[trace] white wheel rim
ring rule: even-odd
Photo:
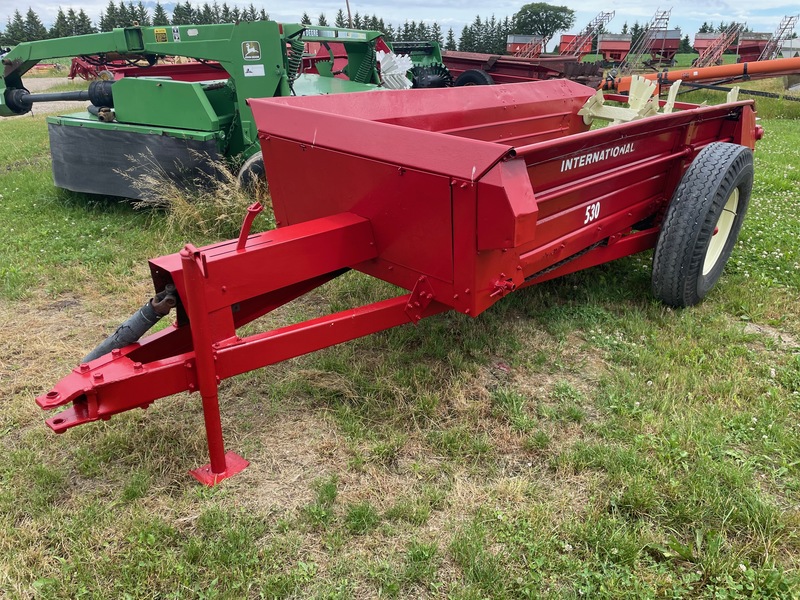
[[[715,229],[705,256],[703,267],[703,276],[708,275],[717,263],[730,237],[737,214],[739,195],[739,190],[737,186],[731,193],[722,211],[716,224]]]

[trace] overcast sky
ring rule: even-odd
[[[692,39],[700,25],[705,21],[714,23],[735,21],[746,22],[753,31],[773,33],[784,16],[798,14],[800,7],[798,0],[761,0],[752,7],[749,2],[718,0],[680,0],[662,5],[630,0],[610,2],[607,8],[598,9],[598,2],[587,0],[556,0],[550,4],[565,5],[577,12],[574,30],[580,30],[603,10],[614,10],[616,14],[607,29],[612,32],[618,32],[626,21],[630,27],[635,21],[645,25],[651,20],[657,9],[671,10],[670,28],[680,27]],[[440,0],[372,1],[350,0],[351,12],[377,16],[394,25],[413,20],[439,23],[445,33],[452,27],[457,37],[464,25],[473,21],[476,15],[487,18],[493,14],[498,18],[511,17],[526,2],[520,1],[496,0],[492,3],[469,0]],[[109,0],[83,0],[79,3],[38,0],[18,4],[8,0],[0,0],[0,24],[4,28],[10,15],[17,9],[24,15],[30,5],[49,28],[60,5],[65,10],[71,7],[77,11],[82,7],[95,23]],[[337,0],[317,0],[306,2],[253,2],[257,9],[264,8],[273,20],[296,23],[306,11],[315,23],[319,14],[324,12],[331,23],[339,8],[346,10],[346,2]],[[227,0],[229,5],[247,6],[250,0]],[[204,0],[191,0],[193,5],[202,5]],[[155,0],[145,2],[145,5],[154,6]],[[163,5],[172,4],[171,0],[164,0]]]

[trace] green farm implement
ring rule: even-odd
[[[257,130],[248,101],[252,98],[319,95],[376,90],[384,87],[377,57],[381,51],[391,53],[380,32],[258,21],[233,24],[119,28],[109,32],[21,44],[3,56],[0,84],[0,117],[29,113],[34,103],[61,100],[89,101],[87,110],[47,118],[55,186],[74,191],[139,199],[143,192],[135,185],[142,175],[157,172],[165,179],[184,185],[204,172],[212,177],[220,160],[232,159],[233,164],[242,165],[240,180],[262,175],[263,170]],[[114,81],[93,81],[86,91],[31,95],[23,84],[22,77],[41,60],[71,56],[93,56],[105,60],[125,60],[141,66]],[[161,65],[156,62],[167,55],[194,58],[194,69],[181,69],[186,65]],[[308,42],[320,45],[323,55],[311,61],[303,52]]]

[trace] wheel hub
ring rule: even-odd
[[[704,276],[711,272],[722,254],[731,233],[736,217],[739,199],[739,188],[734,188],[729,197],[719,217],[704,260],[702,273]]]

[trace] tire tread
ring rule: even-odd
[[[716,142],[703,148],[684,175],[673,195],[663,221],[653,260],[652,288],[654,295],[669,305],[678,307],[694,305],[701,300],[705,292],[698,289],[698,269],[702,270],[703,263],[708,245],[706,241],[713,233],[717,215],[714,210],[714,202],[722,202],[723,207],[728,198],[718,198],[720,189],[731,189],[740,174],[745,171],[752,173],[752,152],[747,148],[736,144]],[[743,220],[753,179],[750,175],[750,181],[745,183],[747,192],[740,198],[740,210]],[[724,251],[718,263],[728,261]],[[738,228],[730,233],[734,240],[738,233]]]

